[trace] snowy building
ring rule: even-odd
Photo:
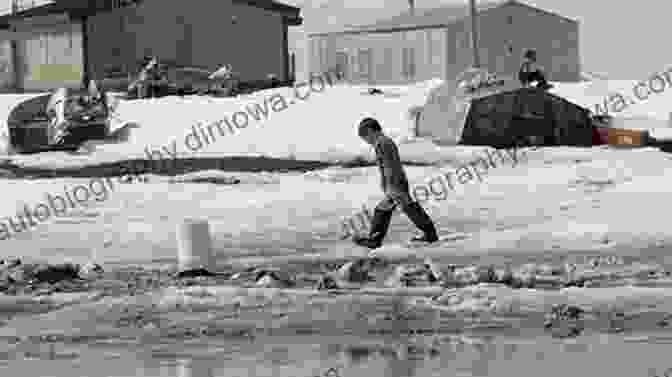
[[[351,83],[372,84],[403,84],[437,78],[452,79],[471,65],[473,61],[470,12],[465,0],[464,5],[451,5],[425,11],[412,10],[392,18],[366,26],[353,27],[346,30],[330,31],[309,34],[310,55],[309,60],[310,71],[316,73],[339,68]],[[545,70],[550,80],[572,82],[580,80],[580,67],[578,22],[513,0],[491,2],[477,1],[477,16],[480,61],[482,67],[499,75],[516,76],[525,49],[532,48],[537,50],[538,62]]]
[[[99,79],[111,73],[123,75],[135,71],[142,56],[153,55],[176,64],[214,69],[224,64],[231,64],[243,81],[264,79],[271,74],[284,81],[290,77],[290,62],[287,39],[288,27],[301,25],[300,9],[269,0],[207,0],[185,1],[143,0],[56,0],[51,3],[0,16],[0,40],[17,39],[17,69],[12,69],[15,87],[26,90],[40,90],[63,86],[78,87],[89,78]]]

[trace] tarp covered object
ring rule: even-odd
[[[462,134],[461,143],[469,145],[487,145],[497,147],[506,147],[521,143],[541,145],[591,146],[593,139],[592,125],[589,111],[562,98],[537,88],[520,88],[516,90],[494,94],[489,96],[472,100],[469,113]]]
[[[592,129],[589,111],[562,98],[543,90],[531,87],[522,87],[514,77],[499,77],[482,69],[470,68],[459,75],[452,81],[447,81],[432,91],[418,118],[417,130],[420,137],[429,137],[443,144],[485,145],[503,147],[518,143],[553,145],[590,146],[592,142]]]

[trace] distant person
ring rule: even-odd
[[[151,98],[159,96],[160,87],[160,83],[162,79],[162,75],[159,66],[158,59],[154,57],[149,59],[146,64],[142,69],[140,73],[138,82],[139,98]]]
[[[410,194],[409,184],[401,161],[397,147],[393,140],[384,134],[378,121],[372,118],[364,118],[358,126],[358,134],[363,140],[374,148],[381,176],[381,184],[385,197],[375,208],[368,237],[354,236],[353,241],[357,244],[371,249],[375,249],[380,247],[389,227],[394,210],[399,206],[409,218],[424,234],[420,237],[414,237],[412,241],[432,243],[438,240],[437,232],[433,221],[419,204],[413,200]]]
[[[523,63],[521,65],[518,75],[519,80],[522,86],[526,87],[531,86],[531,84],[535,82],[537,83],[536,87],[546,90],[552,87],[547,81],[544,73],[540,66],[537,63],[537,56],[535,50],[530,49],[530,50],[525,51]]]
[[[90,80],[88,87],[88,96],[82,97],[85,99],[85,103],[91,116],[99,117],[108,115],[108,111],[107,94],[104,90],[99,89],[97,84],[95,80]]]

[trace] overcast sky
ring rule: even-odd
[[[584,70],[606,74],[615,79],[642,79],[653,73],[660,71],[672,62],[672,48],[667,45],[665,35],[669,34],[672,14],[672,1],[668,0],[518,0],[580,21],[580,50]],[[407,0],[330,0],[342,3],[351,11],[361,7],[371,8],[382,7],[386,4],[395,3],[407,4]],[[317,6],[326,0],[279,0],[288,4]],[[0,8],[9,9],[11,0],[0,0]],[[424,0],[416,0],[416,7],[421,8]],[[444,0],[451,3],[456,0]]]

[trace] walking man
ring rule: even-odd
[[[437,232],[432,220],[418,202],[412,200],[408,181],[400,159],[398,149],[394,141],[383,133],[381,126],[377,120],[372,118],[365,118],[359,123],[358,134],[363,140],[374,148],[381,177],[381,184],[385,197],[375,208],[368,237],[354,236],[353,241],[357,244],[372,249],[379,248],[382,244],[383,240],[387,233],[394,210],[399,206],[409,218],[424,234],[418,237],[414,237],[412,241],[432,243],[438,240]]]

